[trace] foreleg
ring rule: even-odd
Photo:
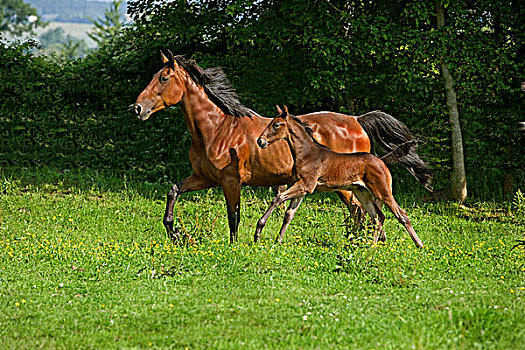
[[[296,197],[292,199],[285,213],[282,226],[279,235],[276,239],[276,243],[281,243],[285,233],[289,224],[292,220],[304,197],[304,196],[300,197]]]
[[[238,180],[233,179],[225,182],[221,184],[225,198],[226,202],[228,217],[228,221],[230,232],[230,243],[236,242],[238,238],[238,226],[240,222],[240,205],[241,185]]]
[[[254,235],[254,242],[257,242],[260,238],[261,232],[265,225],[272,212],[281,204],[290,199],[297,197],[303,197],[308,193],[313,191],[313,187],[311,190],[301,179],[291,187],[282,193],[279,194],[274,197],[270,206],[265,213],[259,220],[257,224],[256,231]]]
[[[188,192],[216,187],[216,183],[207,179],[198,176],[193,174],[178,183],[173,185],[167,195],[166,207],[164,216],[163,223],[167,231],[168,237],[173,240],[177,239],[181,235],[178,228],[173,229],[173,216],[174,204],[180,194]]]

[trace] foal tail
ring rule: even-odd
[[[414,140],[407,126],[389,114],[379,111],[371,111],[356,118],[361,126],[372,139],[377,142],[387,151],[395,154],[398,147],[403,147],[402,145]],[[409,148],[405,155],[394,157],[389,157],[387,160],[394,162],[399,162],[404,165],[409,172],[428,190],[432,192],[432,174],[429,168],[416,152],[416,147],[414,146]]]

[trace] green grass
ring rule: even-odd
[[[254,225],[272,199],[268,190],[243,189],[242,219],[238,243],[230,246],[224,202],[220,190],[183,195],[176,204],[176,218],[189,239],[179,246],[167,241],[161,221],[168,184],[141,183],[130,179],[102,175],[89,171],[54,172],[48,170],[26,169],[0,173],[0,324],[0,348],[33,349],[39,347],[68,349],[97,348],[256,348],[457,349],[517,349],[525,347],[525,253],[522,245],[511,249],[524,235],[523,218],[515,217],[510,203],[469,203],[468,208],[449,203],[423,203],[401,195],[399,199],[427,248],[417,251],[407,234],[391,215],[386,216],[387,243],[372,247],[368,232],[351,241],[346,239],[341,224],[345,216],[342,206],[333,196],[313,195],[307,198],[289,228],[283,246],[271,244],[281,224],[283,210],[276,211],[267,224],[261,244],[252,244]]]
[[[89,47],[93,48],[97,46],[96,42],[89,37],[87,33],[91,32],[95,27],[91,24],[86,23],[64,22],[49,22],[49,24],[44,27],[40,27],[35,30],[38,37],[47,31],[55,29],[61,27],[64,31],[66,36],[70,35],[79,39],[85,40]]]

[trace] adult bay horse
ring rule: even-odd
[[[236,240],[240,218],[240,201],[241,185],[263,186],[267,187],[285,185],[295,181],[292,169],[292,156],[285,142],[277,142],[264,150],[257,146],[256,140],[272,119],[262,117],[240,103],[236,94],[220,68],[203,69],[194,61],[181,56],[174,56],[170,51],[168,57],[161,53],[162,66],[136,100],[134,111],[139,119],[146,120],[155,112],[180,102],[184,118],[192,139],[189,155],[193,173],[173,186],[168,193],[164,218],[163,222],[170,237],[174,238],[180,234],[173,229],[173,209],[176,200],[182,193],[221,186],[226,200],[231,243]],[[371,151],[370,136],[374,137],[388,152],[398,145],[413,139],[406,126],[388,114],[376,111],[356,117],[330,112],[320,112],[297,116],[301,120],[309,124],[317,141],[335,151],[345,153]],[[429,168],[413,150],[399,161],[426,187],[430,188],[431,176]],[[353,197],[351,192],[339,190],[338,195],[349,208]],[[281,231],[285,230],[297,207],[289,207]]]

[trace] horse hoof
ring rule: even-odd
[[[175,227],[175,229],[168,230],[167,233],[170,240],[175,243],[180,241],[181,237],[181,233],[179,228],[177,227]]]

